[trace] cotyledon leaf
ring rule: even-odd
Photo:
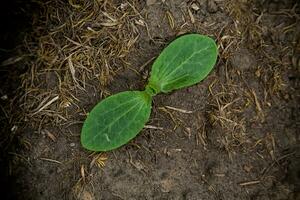
[[[125,91],[111,96],[103,100],[95,106],[88,116],[84,123],[81,134],[81,143],[86,149],[94,151],[106,151],[118,148],[132,139],[141,131],[148,120],[151,112],[151,97],[143,91]]]
[[[146,91],[150,88],[154,91],[154,95],[160,92],[164,92],[165,93],[177,89],[192,85],[199,82],[207,76],[212,69],[216,62],[217,58],[217,48],[216,44],[213,39],[209,38],[209,37],[197,34],[189,34],[180,37],[174,41],[166,47],[155,61],[152,67],[151,76],[150,76],[148,85],[146,87]]]
[[[196,34],[191,34],[180,37],[167,46],[153,64],[150,79],[144,91],[129,91],[120,93],[109,97],[98,103],[90,113],[84,123],[81,134],[81,143],[87,149],[95,151],[108,151],[119,147],[125,144],[137,135],[142,129],[149,118],[151,111],[151,105],[152,97],[160,92],[167,92],[195,84],[205,78],[212,69],[217,59],[217,47],[214,41],[208,37]]]

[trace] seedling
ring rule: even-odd
[[[199,34],[189,34],[180,37],[168,45],[154,62],[148,83],[143,91],[126,91],[111,96],[103,100],[92,109],[84,123],[81,134],[81,143],[86,149],[94,151],[107,151],[115,149],[125,144],[135,137],[143,128],[150,117],[151,109],[152,97],[160,93],[167,93],[171,91],[196,84],[205,78],[212,69],[216,62],[217,58],[217,47],[213,39]]]

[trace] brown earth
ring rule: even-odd
[[[300,199],[299,99],[300,41],[300,5],[295,1],[207,0],[183,1],[177,0],[119,1],[115,0],[81,1],[70,1],[51,0],[47,2],[35,2],[36,10],[31,16],[32,30],[27,30],[24,39],[13,53],[14,57],[1,63],[7,69],[18,69],[15,73],[9,72],[10,77],[2,78],[1,107],[4,114],[1,146],[6,158],[12,192],[11,199],[78,199],[82,200],[105,199],[177,199],[196,200],[200,199],[247,200],[257,199],[262,200]],[[133,141],[116,150],[104,153],[89,152],[80,146],[80,129],[87,114],[102,98],[126,90],[143,90],[152,64],[163,48],[178,36],[187,33],[198,33],[208,35],[215,39],[219,48],[219,59],[212,73],[199,84],[167,94],[160,94],[154,98],[152,114],[148,126]],[[9,98],[3,98],[7,93]]]

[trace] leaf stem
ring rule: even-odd
[[[153,85],[154,84],[149,83],[145,88],[145,92],[151,97],[152,97],[156,95],[160,92],[158,88]]]

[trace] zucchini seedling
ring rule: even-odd
[[[217,58],[217,46],[213,39],[199,34],[189,34],[180,37],[169,44],[161,53],[155,61],[152,67],[149,80],[144,91],[126,91],[111,96],[103,100],[95,106],[89,114],[83,125],[81,135],[81,142],[82,146],[89,150],[96,151],[107,151],[115,149],[125,144],[135,137],[143,128],[150,117],[152,98],[159,93],[166,93],[198,83],[206,77],[212,69],[216,62]]]

